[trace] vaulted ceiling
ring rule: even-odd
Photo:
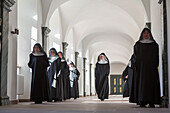
[[[47,12],[44,20],[46,23],[46,25],[49,25],[49,22],[52,18],[54,24],[59,24],[57,21],[54,21],[56,17],[54,15],[56,11],[58,12],[60,17],[60,25],[61,29],[62,41],[68,41],[69,39],[70,32],[74,31],[74,47],[76,51],[80,51],[80,48],[82,48],[81,51],[84,57],[89,57],[89,61],[96,58],[100,52],[105,52],[112,63],[118,63],[126,64],[128,61],[133,51],[133,47],[134,43],[138,40],[139,34],[145,25],[146,22],[149,21],[148,15],[146,8],[147,3],[143,4],[143,0],[49,0],[47,5],[47,0],[42,0],[45,2],[42,4],[50,6],[48,8],[44,8],[45,12]],[[87,56],[87,52],[90,54]],[[55,33],[55,29],[53,27],[54,31]]]

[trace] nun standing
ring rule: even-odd
[[[35,44],[33,48],[33,52],[30,55],[30,60],[28,64],[28,65],[32,70],[32,75],[31,90],[30,101],[34,101],[36,105],[37,104],[41,104],[43,100],[44,101],[48,101],[49,99],[49,86],[48,82],[47,67],[49,66],[49,62],[48,61],[47,56],[43,49],[39,43],[38,43],[36,44]]]
[[[49,85],[50,89],[50,101],[54,100],[54,102],[58,101],[60,96],[59,95],[58,77],[60,74],[61,63],[61,59],[59,57],[55,48],[51,48],[49,52],[49,58],[50,66],[48,70]]]
[[[98,97],[101,101],[104,101],[104,99],[108,99],[109,91],[108,77],[110,72],[110,67],[109,60],[105,54],[103,53],[101,53],[98,57],[97,64],[96,62],[95,75],[95,84],[96,90]]]
[[[58,52],[58,54],[61,59],[61,74],[60,75],[62,79],[63,94],[63,98],[64,100],[72,98],[71,97],[70,85],[70,81],[69,74],[70,76],[69,66],[68,66],[66,61],[64,57],[62,52]]]
[[[136,67],[136,73],[137,73],[135,82],[136,86],[136,94],[135,92],[136,98],[136,103],[140,103],[140,107],[145,107],[148,103],[149,105],[149,107],[155,107],[155,104],[160,104],[160,85],[158,69],[159,63],[159,47],[155,40],[154,40],[151,32],[148,28],[144,28],[141,34],[139,41],[137,41],[134,47],[134,55],[136,59],[135,65]]]
[[[73,62],[72,62],[68,65],[70,66],[69,71],[70,69],[70,79],[71,93],[71,97],[75,99],[79,98],[79,89],[78,82],[80,74],[80,73],[77,69]]]

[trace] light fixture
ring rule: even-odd
[[[16,34],[19,35],[19,29],[15,28],[14,31],[11,31],[12,34]]]

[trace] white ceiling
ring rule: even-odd
[[[47,22],[46,24],[48,25],[48,21],[53,20],[52,23],[57,24],[54,18],[57,18],[52,14],[55,14],[55,11],[59,11],[61,21],[62,40],[67,42],[69,39],[70,31],[74,30],[74,47],[76,51],[81,51],[78,49],[82,47],[82,52],[84,57],[89,57],[89,62],[92,59],[96,59],[99,53],[104,52],[109,56],[111,63],[118,62],[125,64],[127,63],[133,51],[133,46],[136,40],[138,40],[139,34],[145,25],[148,20],[148,16],[147,16],[145,8],[141,0],[51,0],[51,4],[48,9]],[[87,50],[90,53],[87,56]]]

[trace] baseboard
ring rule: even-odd
[[[79,95],[79,97],[85,97],[83,95]],[[92,96],[96,96],[94,93]],[[89,96],[91,95],[87,95],[85,96]]]
[[[19,102],[19,100],[12,100],[11,99],[10,104],[18,104]]]

